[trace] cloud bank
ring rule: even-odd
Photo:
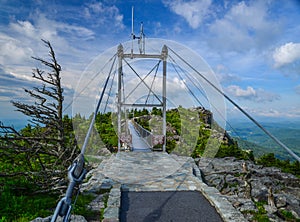
[[[261,103],[262,102],[272,102],[280,99],[280,96],[276,94],[269,92],[266,91],[262,89],[254,89],[253,87],[249,86],[245,89],[243,89],[239,86],[235,85],[231,85],[226,88],[226,92],[230,95],[236,97],[240,99],[244,99],[253,101]]]

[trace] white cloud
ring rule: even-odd
[[[177,0],[167,0],[163,3],[167,6],[174,12],[178,15],[182,16],[188,23],[190,27],[194,29],[198,28],[201,24],[206,15],[208,14],[210,5],[212,1],[210,0],[193,0],[189,1]]]
[[[27,36],[32,38],[36,38],[35,37],[37,33],[37,31],[36,29],[32,24],[31,22],[27,21],[18,21],[15,23],[11,23],[10,26],[12,29],[20,33],[22,33]]]
[[[227,86],[227,90],[230,94],[235,96],[238,97],[247,98],[254,97],[258,96],[256,94],[256,92],[252,87],[248,86],[245,90],[236,85],[232,85],[228,87]]]
[[[32,54],[32,51],[30,47],[23,46],[22,42],[19,40],[2,33],[0,33],[0,64],[4,65],[8,63],[13,64],[21,62],[28,59]]]
[[[31,74],[32,70],[35,66],[40,66],[40,63],[35,62],[31,57],[32,56],[48,59],[47,54],[48,50],[44,46],[41,39],[49,40],[57,56],[58,61],[63,68],[63,79],[64,87],[70,87],[75,85],[77,80],[76,76],[78,76],[84,68],[81,64],[88,60],[90,57],[82,55],[86,52],[81,51],[80,47],[84,48],[85,40],[93,39],[95,34],[92,30],[79,25],[75,25],[57,21],[50,19],[45,14],[38,12],[34,12],[30,21],[25,19],[16,21],[12,20],[5,28],[5,34],[0,31],[0,63],[3,70],[16,78],[21,80],[34,81]],[[2,26],[0,30],[4,30],[4,26]],[[87,52],[89,56],[92,52]],[[46,67],[39,67],[43,69]]]
[[[256,115],[266,117],[274,117],[281,118],[285,117],[290,118],[299,118],[300,116],[300,109],[298,109],[294,108],[287,111],[278,110],[276,109],[262,110],[258,110],[254,113],[256,113]]]
[[[93,2],[95,3],[87,4],[87,5],[84,10],[84,15],[85,19],[90,19],[96,26],[105,25],[113,26],[121,30],[122,30],[126,27],[123,23],[123,15],[121,14],[120,13],[118,8],[114,5],[110,6],[106,5],[101,2]]]
[[[253,105],[250,109],[250,107],[242,107],[242,109],[253,116],[261,117],[280,118],[300,118],[300,108],[298,107],[290,107],[287,109],[279,109],[263,107],[253,107]],[[228,113],[233,116],[241,115],[242,114],[238,108],[234,107],[233,108],[228,110]]]
[[[240,81],[241,80],[240,77],[231,73],[229,73],[229,70],[223,65],[220,64],[216,66],[215,70],[216,76],[220,83],[222,84],[231,83],[236,81]]]
[[[76,41],[77,43],[79,37],[81,41],[89,40],[94,38],[95,33],[91,30],[82,26],[67,24],[69,23],[60,22],[50,19],[44,13],[36,12],[33,17],[32,21],[26,20],[19,20],[10,22],[9,27],[8,33],[16,39],[20,40],[25,45],[30,45],[37,52],[36,42],[40,42],[40,39],[44,39],[49,41],[53,44],[57,45],[59,49],[63,49],[62,51],[66,52],[67,51],[71,53],[75,51],[75,47],[70,46]]]
[[[277,37],[279,33],[279,25],[273,20],[271,21],[269,13],[269,6],[267,1],[250,1],[249,3],[245,3],[245,0],[236,4],[221,18],[212,23],[209,28],[210,33],[208,41],[210,41],[211,45],[221,50],[232,51],[238,51],[240,52],[255,48],[260,50],[270,45],[273,40]]]
[[[235,85],[231,85],[226,88],[226,91],[229,95],[234,96],[238,98],[255,101],[256,102],[270,102],[281,99],[280,98],[280,96],[271,92],[268,92],[262,89],[254,89],[253,87],[249,86],[245,89],[243,89],[239,86]]]
[[[291,64],[297,61],[300,61],[300,43],[297,43],[289,42],[275,49],[275,50],[273,54],[273,58],[275,63],[275,67],[278,68],[282,67],[283,66]]]

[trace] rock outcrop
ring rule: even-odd
[[[261,217],[269,218],[270,221],[296,221],[296,219],[300,219],[300,179],[291,174],[281,172],[280,169],[273,167],[264,167],[255,164],[251,161],[239,160],[232,157],[228,157],[224,158],[215,158],[211,159],[205,158],[198,159],[198,165],[202,173],[203,180],[210,186],[214,186],[231,202],[234,207],[242,212],[249,221],[254,221]]]

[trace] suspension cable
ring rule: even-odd
[[[153,94],[158,100],[158,102],[159,100],[161,104],[162,102],[159,98],[152,90],[144,80],[144,79],[141,78],[141,77],[133,68],[126,60],[127,59],[123,59],[130,68],[138,77],[141,81],[143,84],[144,82],[144,84]],[[153,67],[152,71],[154,69]]]
[[[63,112],[64,112],[73,104],[74,100],[78,98],[85,89],[86,91],[86,89],[89,85],[89,84],[93,82],[93,81],[102,71],[106,66],[108,64],[114,59],[115,56],[116,58],[117,53],[115,54],[108,60],[107,61],[104,65],[102,69],[93,76],[90,80],[85,86],[82,90],[79,90],[81,91],[72,98],[72,99],[64,109]]]
[[[113,78],[111,79],[111,83],[107,98],[104,109],[103,113],[107,112],[106,111],[106,109],[108,105],[108,101],[111,95],[112,87],[113,87],[114,79],[116,75],[116,68],[113,74]]]
[[[271,138],[275,142],[283,148],[293,157],[298,161],[300,162],[300,157],[296,154],[278,139],[267,130],[251,116],[244,110],[235,102],[228,96],[222,91],[217,87],[202,74],[198,71],[185,60],[173,50],[172,49],[168,47],[168,49],[172,52],[180,59],[189,67],[194,71],[212,87],[219,93],[223,96],[231,103],[236,107],[247,117],[254,123]]]
[[[141,81],[137,84],[135,88],[134,87],[128,95],[127,95],[125,99],[129,98],[132,94],[145,80],[152,72],[161,61],[160,59],[158,63],[158,64],[155,65],[147,74],[142,80],[143,81]]]
[[[158,69],[161,61],[160,59],[156,66],[156,69],[155,74],[152,81],[150,88],[153,89],[153,85],[155,81],[157,75]],[[150,96],[151,91],[149,89],[149,92],[146,99],[145,103],[146,105]],[[153,69],[152,69],[149,74],[151,73]]]
[[[241,137],[240,135],[234,128],[226,119],[216,107],[215,105],[211,103],[210,105],[216,110],[229,127],[234,133],[237,137],[241,139]],[[208,98],[204,94],[203,90],[198,87],[188,74],[185,74],[185,75],[199,91],[204,98],[209,102]],[[184,74],[185,72],[182,68],[182,67],[178,65],[176,61],[175,61],[169,53],[168,57],[172,59],[170,60],[173,60],[173,61],[179,68]],[[154,47],[149,47],[153,50],[158,52],[157,53],[161,52],[160,51],[153,48]],[[245,146],[249,147],[248,145]],[[195,80],[197,81],[196,78]],[[204,107],[203,104],[202,106]]]
[[[170,55],[169,56],[172,61],[173,61],[172,65],[174,66],[174,62],[179,68],[185,75],[192,83],[197,90],[199,90],[199,91],[205,99],[209,102],[208,98],[204,95],[203,91],[198,87],[188,74],[184,71],[182,67],[178,65],[175,59]],[[226,123],[232,129],[236,135],[240,138],[239,134],[238,134],[232,126],[221,113],[216,107],[213,103],[210,103],[211,106],[214,107],[214,108]],[[197,101],[202,107],[204,107],[203,105],[200,101],[195,95],[189,87],[184,83],[187,88],[188,88],[190,93]],[[183,82],[184,82],[182,77],[179,73],[177,69],[174,67],[175,70]]]
[[[173,63],[174,63],[176,64],[183,73],[185,73],[181,66],[179,66],[175,60],[169,55],[170,58],[173,62],[172,64],[176,72],[180,78],[183,82],[184,84],[188,89],[190,93],[202,107],[204,107],[202,103],[201,102],[192,91],[188,86],[183,80],[183,77],[179,74],[178,70],[177,70]],[[226,119],[215,106],[211,103],[211,107],[212,105],[214,108],[219,114],[222,118],[236,134],[239,138],[238,133],[236,133],[234,129],[231,125]],[[196,85],[194,81],[192,81],[192,80],[188,74],[185,74],[186,77],[192,82],[196,89],[200,90],[199,91],[205,99],[209,102],[207,98],[203,93],[201,89]]]
[[[109,81],[114,64],[116,60],[116,55],[113,62],[113,63],[110,69],[110,71],[106,80],[103,88],[98,102],[93,117],[89,126],[89,128],[85,138],[84,143],[81,150],[81,154],[85,155],[84,154],[89,140],[90,135],[92,131],[93,126],[95,122],[96,117],[99,110],[100,105],[102,101],[106,88]]]
[[[182,81],[189,92],[199,104],[203,107],[204,107],[200,100],[197,98],[188,85],[184,83],[184,80],[180,73],[178,71],[174,64],[175,63],[171,63],[173,67],[180,79]],[[177,64],[170,55],[169,55],[172,61],[176,63],[176,66]]]

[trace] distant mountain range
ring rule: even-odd
[[[230,124],[233,128],[227,127],[229,134],[238,141],[240,147],[244,149],[250,149],[254,151],[254,156],[259,156],[263,154],[272,152],[277,157],[281,159],[289,159],[293,160],[291,156],[282,148],[278,145],[261,130],[257,126],[250,122],[234,121]],[[275,123],[273,122],[269,122],[261,123],[265,128],[297,154],[300,156],[300,122],[283,121]]]

